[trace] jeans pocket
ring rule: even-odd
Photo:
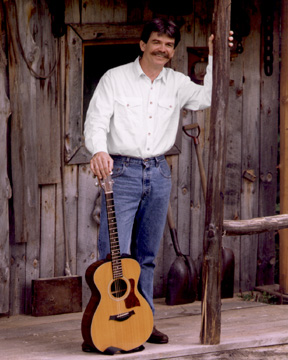
[[[159,162],[159,171],[163,177],[167,178],[168,179],[172,178],[171,177],[171,170],[166,160],[163,160]]]
[[[125,170],[125,165],[122,161],[120,162],[114,161],[113,170],[112,178],[115,178],[120,176],[123,175],[123,174]]]

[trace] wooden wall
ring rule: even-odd
[[[65,21],[68,27],[65,35],[54,38],[51,29],[51,2],[27,0],[6,2],[2,0],[0,4],[1,33],[0,66],[0,86],[8,90],[0,95],[1,150],[6,156],[1,158],[1,169],[5,169],[8,162],[8,174],[1,170],[0,184],[1,188],[0,237],[0,313],[30,313],[31,279],[64,275],[67,256],[72,274],[84,276],[87,266],[97,259],[97,244],[98,226],[94,216],[100,196],[88,164],[89,156],[83,146],[82,81],[83,69],[82,46],[85,41],[121,40],[126,37],[136,42],[143,22],[158,14],[149,9],[148,1],[87,0],[80,5],[78,0],[65,0]],[[260,0],[243,1],[251,26],[249,35],[243,38],[243,53],[231,57],[230,90],[230,116],[228,125],[225,212],[225,219],[241,219],[274,214],[277,185],[278,91],[279,73],[279,16],[276,5],[274,23],[274,60],[272,76],[266,76],[263,69],[263,33],[261,25]],[[169,156],[173,181],[171,201],[182,251],[194,258],[199,272],[201,268],[204,215],[204,203],[194,146],[190,138],[180,132],[181,154]],[[274,234],[223,238],[223,244],[233,250],[235,255],[235,292],[254,289],[255,284],[273,283],[275,254]],[[210,31],[213,1],[194,0],[194,13],[177,15],[176,20],[184,23],[181,28],[182,38],[171,65],[175,69],[188,74],[188,58],[187,47],[205,47]],[[167,274],[175,256],[167,226],[157,261],[154,288],[156,297],[165,297]],[[209,110],[194,113],[184,110],[181,115],[183,123],[198,122],[201,128],[200,148],[204,163],[207,168],[209,141]],[[87,303],[90,293],[83,279],[83,305]],[[248,180],[242,175],[246,172],[255,174],[255,181]],[[59,11],[56,18],[60,21],[64,12]],[[8,150],[6,150],[5,133],[8,133]],[[10,218],[8,222],[8,201],[12,194],[9,204]],[[68,243],[68,254],[64,249]]]

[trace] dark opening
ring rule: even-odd
[[[83,119],[85,120],[87,110],[90,100],[99,81],[103,74],[108,70],[117,66],[125,64],[129,62],[133,62],[139,54],[140,49],[139,47],[139,43],[131,44],[117,44],[113,44],[89,45],[84,46],[84,73],[83,96]]]

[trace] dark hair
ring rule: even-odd
[[[175,39],[174,49],[176,47],[180,41],[181,36],[180,34],[180,30],[176,24],[173,21],[161,18],[155,18],[147,23],[144,27],[141,36],[141,40],[145,43],[147,43],[149,39],[152,32],[156,32],[160,35],[166,35],[174,39]]]

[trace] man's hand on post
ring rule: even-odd
[[[213,55],[213,48],[214,34],[211,34],[208,40],[209,55]],[[233,31],[230,30],[229,33],[228,39],[228,43],[229,47],[233,47],[233,40],[234,42],[233,33],[234,35]]]

